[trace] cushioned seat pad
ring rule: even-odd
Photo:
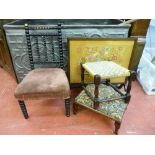
[[[99,108],[97,110],[98,112],[119,122],[121,122],[123,115],[126,109],[127,105],[124,101],[124,100],[120,99],[122,100],[117,100],[105,102],[99,104]],[[99,89],[99,98],[106,99],[110,99],[118,97],[121,95],[112,88],[103,84],[100,84]],[[75,98],[76,103],[80,104],[93,110],[96,110],[94,109],[93,108],[93,102],[85,92],[84,90]],[[89,85],[88,84],[86,88],[94,97],[94,88],[95,88],[94,84],[90,84]]]
[[[38,68],[40,69],[35,69],[29,72],[20,84],[19,83],[15,91],[15,97],[19,99],[28,99],[49,98],[54,98],[52,99],[59,98],[66,98],[70,96],[70,92],[69,83],[65,73],[64,70],[63,70],[59,68]]]

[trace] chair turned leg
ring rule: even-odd
[[[70,98],[66,98],[65,101],[66,116],[69,117],[70,115]]]
[[[24,101],[18,100],[19,104],[25,119],[28,119],[29,116],[28,115],[26,107]]]
[[[121,123],[115,121],[115,129],[114,134],[116,134],[117,136],[118,132],[118,131],[120,127]]]
[[[76,116],[78,109],[78,105],[75,101],[73,104],[73,114],[75,114]]]

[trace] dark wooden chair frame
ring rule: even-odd
[[[62,27],[61,24],[59,24],[56,26],[57,32],[57,34],[38,33],[30,33],[30,30],[42,30],[49,29],[49,28],[45,26],[43,27],[29,27],[28,24],[25,24],[24,27],[25,27],[25,31],[27,43],[28,53],[30,64],[31,70],[35,69],[35,64],[44,64],[55,63],[59,64],[59,67],[63,69],[64,69],[63,53],[62,38],[62,30],[61,32]],[[43,62],[40,57],[38,41],[38,37],[43,37],[44,48],[45,47],[46,47],[46,36],[55,37],[57,36],[58,40],[59,52],[59,61],[54,61],[56,60],[50,61],[48,61],[47,50],[46,50],[44,54],[45,54],[45,59]],[[36,45],[38,59],[39,60],[35,62],[33,58],[33,52],[31,42],[31,38],[32,36],[35,37],[36,43],[35,41]],[[20,107],[25,119],[28,119],[29,116],[27,111],[26,106],[23,100],[18,100]],[[70,115],[70,97],[69,97],[65,99],[65,103],[66,115],[68,118]],[[54,46],[52,46],[52,51],[54,55]]]
[[[86,89],[85,85],[86,85],[84,82],[84,72],[85,70],[82,65],[84,63],[81,63],[81,85],[85,92],[90,98],[93,102],[94,103],[93,107],[93,111],[98,112],[97,110],[99,106],[100,103],[116,100],[124,99],[125,103],[128,104],[130,100],[131,97],[131,93],[130,95],[132,81],[134,80],[136,73],[135,71],[130,71],[130,76],[128,77],[127,78],[125,83],[124,84],[120,84],[118,87],[116,86],[110,82],[110,79],[101,80],[101,79],[100,75],[95,75],[94,78],[94,83],[95,87],[94,94],[94,98],[93,95]],[[105,99],[99,98],[99,86],[101,83],[106,84],[104,85],[110,86],[117,92],[121,95],[121,97],[109,99]],[[115,129],[114,133],[117,134],[121,124],[121,122],[118,122],[114,120],[115,122]],[[78,110],[78,103],[74,102],[73,107],[73,113],[76,114]],[[125,94],[124,94],[118,89],[122,88],[123,85],[124,87]]]

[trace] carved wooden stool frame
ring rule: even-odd
[[[130,71],[130,75],[127,79],[126,82],[127,84],[125,88],[125,84],[120,84],[122,85],[117,87],[110,82],[110,79],[102,80],[101,79],[100,75],[95,75],[94,78],[94,86],[95,84],[94,96],[86,89],[84,81],[84,72],[85,70],[82,65],[84,63],[81,63],[81,85],[85,92],[90,98],[93,102],[94,103],[93,107],[93,111],[94,111],[103,115],[105,115],[98,111],[97,111],[99,104],[104,102],[117,100],[124,99],[125,103],[128,104],[130,100],[131,96],[131,93],[130,95],[132,81],[133,81],[136,74],[135,71]],[[113,88],[113,89],[121,95],[121,97],[109,99],[105,99],[99,98],[99,85],[102,83]],[[115,122],[115,129],[114,133],[117,134],[121,124],[122,123],[114,120]],[[78,110],[78,105],[80,105],[76,102],[74,102],[73,107],[73,113],[76,114]],[[123,94],[119,89],[123,86],[124,86],[125,94]]]

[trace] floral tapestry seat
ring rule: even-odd
[[[100,103],[98,109],[94,109],[93,106],[93,102],[90,98],[85,92],[85,90],[82,90],[80,94],[75,98],[75,102],[78,104],[93,110],[93,111],[97,111],[97,112],[102,114],[118,122],[121,122],[123,115],[127,107],[127,103],[122,99],[112,101],[104,102]],[[110,99],[120,97],[120,94],[113,89],[113,88],[108,86],[104,84],[100,84],[99,87],[99,98],[106,99]],[[94,98],[94,93],[95,85],[93,84],[88,84],[86,88],[93,96]]]

